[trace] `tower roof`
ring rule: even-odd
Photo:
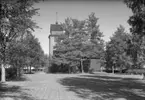
[[[50,27],[50,33],[52,33],[52,31],[63,31],[63,29],[61,25],[57,24],[51,24]]]

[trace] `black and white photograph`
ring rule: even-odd
[[[0,0],[0,100],[145,100],[145,0]]]

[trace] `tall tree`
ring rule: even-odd
[[[44,53],[37,38],[35,37],[33,37],[35,36],[31,34],[27,36],[23,39],[18,41],[14,41],[10,43],[8,55],[9,57],[9,64],[12,65],[17,68],[17,73],[18,71],[17,76],[19,77],[21,73],[20,74],[21,69],[22,69],[27,66],[28,67],[29,65],[30,69],[31,69],[32,66],[36,68],[40,68],[40,67],[44,66],[45,61],[43,60],[44,58]],[[31,72],[31,70],[29,71]]]
[[[27,50],[26,50],[25,46],[22,42],[22,41],[17,42],[15,41],[11,41],[11,43],[10,43],[8,48],[9,50],[7,54],[8,56],[8,63],[6,64],[12,65],[10,66],[18,70],[16,72],[18,73],[14,73],[18,76],[16,77],[19,78],[21,73],[20,73],[22,66],[23,68],[25,64],[25,60],[27,59],[25,59]]]
[[[141,38],[144,34],[145,36],[145,1],[143,0],[124,0],[124,1],[127,6],[128,7],[132,10],[133,14],[132,17],[131,15],[128,21],[128,23],[132,26],[131,31],[133,34],[136,34],[140,36]]]
[[[142,54],[144,50],[142,48],[143,45],[142,45],[144,41],[145,33],[145,1],[143,0],[124,0],[124,1],[127,6],[128,7],[132,10],[133,14],[132,17],[131,15],[128,21],[128,23],[132,26],[130,30],[133,35],[133,37],[130,43],[130,46],[131,44],[133,49],[131,50],[135,53],[132,53],[133,60],[134,64],[134,68],[139,67],[140,67],[140,58],[142,58]]]
[[[101,33],[100,31],[98,23],[98,19],[100,19],[96,17],[95,14],[96,13],[91,13],[88,17],[86,26],[87,28],[88,38],[86,37],[84,38],[87,38],[86,43],[86,48],[88,48],[85,53],[89,54],[86,56],[91,57],[97,58],[95,57],[102,59],[104,51],[104,40],[102,39],[103,35],[102,31]]]
[[[81,50],[83,39],[83,38],[86,33],[85,34],[83,27],[84,29],[85,21],[80,21],[76,19],[67,19],[66,22],[66,24],[64,24],[64,27],[66,27],[65,31],[66,30],[65,36],[66,38],[61,39],[61,43],[60,41],[56,46],[56,49],[60,51],[62,51],[57,54],[55,54],[55,56],[58,60],[59,57],[62,61],[63,64],[63,62],[67,64],[69,64],[72,68],[72,66],[76,66],[80,64],[80,60],[83,55],[82,51]],[[72,23],[69,23],[70,22]],[[70,28],[72,29],[69,29]]]
[[[0,13],[0,22],[1,20],[0,28],[1,26],[0,35],[0,44],[1,50],[0,52],[1,56],[2,76],[2,81],[5,82],[5,68],[6,62],[5,62],[7,46],[8,43],[7,42],[12,40],[13,39],[17,38],[18,40],[18,37],[22,37],[24,33],[30,32],[30,31],[35,29],[33,28],[37,28],[36,23],[32,20],[32,16],[37,14],[37,10],[39,9],[36,9],[32,6],[34,2],[36,2],[39,0],[1,0],[0,5],[1,8]]]
[[[127,6],[128,7],[132,10],[133,14],[132,17],[131,15],[128,21],[129,25],[131,25],[132,26],[130,30],[133,36],[132,39],[131,44],[133,47],[133,49],[131,49],[135,52],[131,54],[134,54],[132,55],[134,63],[134,67],[139,67],[139,62],[138,64],[140,56],[141,55],[139,55],[141,51],[141,45],[143,41],[143,39],[145,35],[145,1],[143,0],[124,0],[124,1]]]
[[[112,37],[111,37],[109,42],[107,43],[106,48],[106,57],[105,55],[106,63],[106,67],[113,70],[112,71],[113,73],[115,68],[121,69],[119,70],[126,69],[131,64],[131,60],[129,56],[127,54],[128,47],[128,43],[127,43],[129,40],[131,36],[131,35],[125,32],[125,28],[121,25],[120,25],[115,32]]]
[[[60,61],[60,64],[63,63],[69,64],[72,68],[73,67],[81,65],[81,70],[83,73],[82,58],[85,57],[91,58],[92,57],[96,57],[100,58],[101,56],[101,52],[103,51],[104,47],[102,37],[103,36],[99,29],[99,25],[97,25],[98,18],[96,18],[94,13],[93,13],[91,14],[90,14],[87,20],[81,20],[69,18],[66,19],[64,24],[61,26],[63,26],[65,30],[65,34],[61,37],[59,37],[55,48],[56,48],[56,53],[54,53],[54,56],[55,60]],[[59,59],[61,60],[58,60]]]
[[[42,60],[44,56],[44,53],[42,49],[39,40],[38,42],[38,38],[37,38],[33,35],[31,34],[27,36],[23,41],[25,45],[26,49],[27,47],[27,53],[26,51],[27,58],[26,58],[28,62],[27,63],[28,66],[30,66],[30,74],[31,72],[31,68],[32,66],[36,68],[37,67],[41,66]]]

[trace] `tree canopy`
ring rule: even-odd
[[[0,13],[0,17],[1,25],[0,23],[1,28],[0,33],[0,40],[1,46],[0,44],[1,50],[1,52],[3,52],[6,45],[6,42],[13,40],[11,39],[16,39],[16,38],[18,39],[22,37],[23,37],[24,34],[29,33],[35,29],[33,28],[38,28],[38,27],[34,21],[32,20],[32,16],[36,15],[37,13],[38,15],[38,9],[36,9],[32,6],[34,2],[39,1],[37,0],[12,0],[14,1],[8,0],[2,0],[0,3],[1,9]],[[5,42],[5,37],[8,40],[6,41]],[[0,53],[3,54],[5,53]]]
[[[11,65],[16,68],[18,69],[22,69],[26,67],[32,67],[32,66],[36,68],[36,69],[39,68],[44,67],[46,64],[46,59],[45,55],[46,56],[43,51],[38,40],[34,35],[30,34],[28,35],[24,38],[18,41],[13,41],[10,43],[8,49],[10,50],[7,53],[8,57],[8,61],[9,65]]]
[[[0,28],[1,26],[0,33],[0,57],[2,68],[2,80],[5,81],[5,67],[2,66],[5,66],[7,64],[6,60],[8,56],[8,54],[7,54],[9,51],[8,47],[13,40],[21,40],[21,38],[23,38],[25,34],[30,33],[36,28],[38,28],[38,27],[34,21],[32,20],[32,16],[39,14],[37,13],[38,9],[34,8],[33,5],[34,3],[40,1],[38,0],[1,0],[0,3],[0,8],[1,6],[0,13]],[[18,45],[17,43],[18,52],[22,51],[22,47],[20,48],[18,47],[22,46],[20,44]],[[19,60],[22,59],[21,56]],[[15,47],[16,49],[16,46]],[[16,58],[16,55],[15,56]]]
[[[131,15],[128,21],[129,25],[131,25],[131,27],[130,31],[132,34],[132,38],[130,44],[131,47],[132,45],[132,49],[133,53],[131,53],[132,58],[133,56],[134,67],[139,67],[139,64],[140,60],[139,60],[142,55],[141,53],[143,49],[141,49],[143,45],[142,45],[144,40],[145,34],[145,1],[143,0],[124,0],[124,1],[127,6],[128,7],[132,10],[133,14],[132,17]]]
[[[100,59],[104,50],[104,42],[102,38],[103,37],[103,33],[99,31],[99,25],[97,25],[98,19],[97,17],[96,19],[95,13],[91,13],[88,17],[88,19],[84,20],[80,20],[71,18],[67,18],[63,24],[62,25],[65,31],[65,34],[57,38],[57,43],[55,47],[55,50],[53,58],[54,58],[53,60],[58,64],[68,64],[71,66],[78,66],[80,63],[81,58],[85,57],[88,58],[95,57],[93,58],[98,58]]]
[[[127,55],[129,54],[127,54],[128,48],[128,41],[130,40],[131,36],[132,35],[125,32],[125,29],[121,24],[114,33],[112,37],[111,37],[109,42],[106,45],[106,57],[105,55],[106,63],[106,68],[108,69],[112,69],[112,65],[113,66],[117,69],[122,69],[120,70],[124,69],[129,68],[129,65],[130,67],[132,63],[131,61],[131,57]]]

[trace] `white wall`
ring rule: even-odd
[[[50,36],[49,41],[49,50],[51,57],[53,54],[54,47],[56,43],[54,40],[56,38],[54,36]]]

